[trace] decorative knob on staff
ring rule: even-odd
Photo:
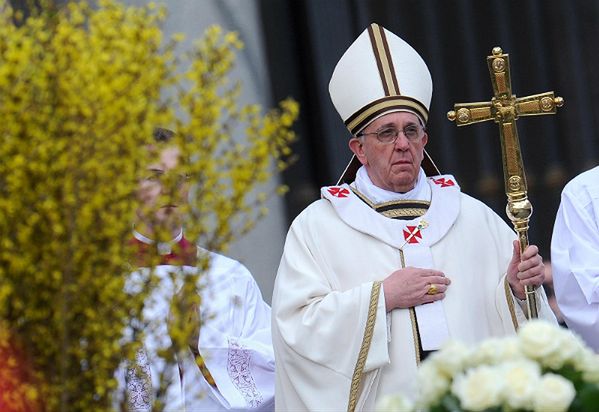
[[[447,116],[450,121],[455,121],[458,126],[462,126],[492,120],[499,125],[502,153],[505,189],[508,200],[506,208],[506,213],[519,237],[521,255],[528,245],[528,235],[529,221],[532,214],[533,208],[527,196],[527,185],[516,125],[517,119],[521,116],[527,116],[549,114],[555,114],[558,107],[562,106],[564,102],[561,97],[555,97],[553,91],[519,98],[512,94],[509,59],[509,55],[504,53],[500,47],[494,47],[491,55],[486,57],[491,78],[494,94],[490,102],[460,103],[454,105],[454,110],[448,112]],[[538,318],[535,290],[533,287],[525,286],[528,318]]]

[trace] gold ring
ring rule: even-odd
[[[438,293],[438,290],[436,285],[435,284],[431,284],[427,292],[428,295],[434,295]]]

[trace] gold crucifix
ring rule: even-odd
[[[554,97],[553,91],[519,98],[512,94],[509,59],[509,54],[504,54],[500,46],[492,49],[492,55],[487,57],[487,63],[491,78],[494,94],[491,102],[459,103],[454,105],[454,110],[447,113],[448,120],[456,122],[457,126],[462,126],[492,120],[499,125],[502,153],[505,189],[508,200],[506,208],[506,213],[512,223],[520,241],[520,252],[522,253],[528,245],[528,234],[529,222],[533,208],[527,196],[527,187],[520,146],[516,126],[516,122],[520,116],[555,114],[558,107],[562,106],[564,102],[561,97]],[[525,289],[528,314],[529,319],[538,317],[535,292],[533,288],[528,285]]]

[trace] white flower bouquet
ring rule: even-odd
[[[521,327],[517,336],[489,339],[474,347],[468,347],[460,343],[450,342],[423,362],[418,372],[419,394],[414,403],[401,395],[388,396],[376,406],[379,412],[409,412],[413,411],[446,412],[478,411],[493,412],[529,411],[542,412],[566,412],[599,411],[599,357],[584,344],[582,340],[568,330],[541,320],[534,320]]]

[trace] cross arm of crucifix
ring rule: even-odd
[[[498,99],[494,97],[492,101],[488,102],[458,103],[454,105],[454,110],[448,113],[449,120],[456,122],[457,126],[463,126],[486,121],[493,120],[498,123],[503,119],[513,118],[515,120],[523,116],[528,116],[550,114],[555,114],[558,107],[563,106],[563,99],[555,96],[553,91],[519,98],[513,95],[511,99]]]
[[[517,120],[521,116],[526,116],[550,114],[556,114],[557,108],[563,106],[563,98],[554,96],[554,92],[547,92],[518,98],[517,96],[512,94],[509,60],[509,54],[504,54],[500,47],[494,47],[492,55],[487,57],[487,62],[494,92],[494,96],[490,102],[458,103],[454,105],[454,110],[447,113],[449,120],[456,122],[457,126],[462,126],[492,120],[498,123]]]
[[[516,125],[517,118],[524,116],[555,114],[558,107],[563,106],[563,98],[554,96],[554,92],[548,92],[522,97],[518,97],[512,93],[509,59],[509,54],[504,54],[500,47],[495,47],[492,51],[492,55],[487,57],[487,63],[492,83],[494,94],[490,102],[456,103],[452,111],[448,112],[448,119],[461,126],[492,120],[499,125],[500,136],[503,158],[505,187],[508,198],[512,195],[519,197],[527,190],[526,181]]]
[[[487,57],[487,63],[491,78],[494,94],[490,102],[458,103],[454,105],[454,110],[448,112],[448,119],[461,126],[492,120],[499,125],[504,175],[505,189],[508,200],[506,211],[519,237],[521,254],[528,245],[528,225],[532,210],[532,205],[528,199],[526,179],[516,125],[516,122],[520,116],[555,114],[558,107],[562,106],[564,102],[561,97],[556,97],[552,91],[518,98],[512,92],[509,59],[509,54],[504,54],[500,47],[494,47],[491,55]],[[526,286],[526,292],[529,317],[537,317],[534,289]]]

